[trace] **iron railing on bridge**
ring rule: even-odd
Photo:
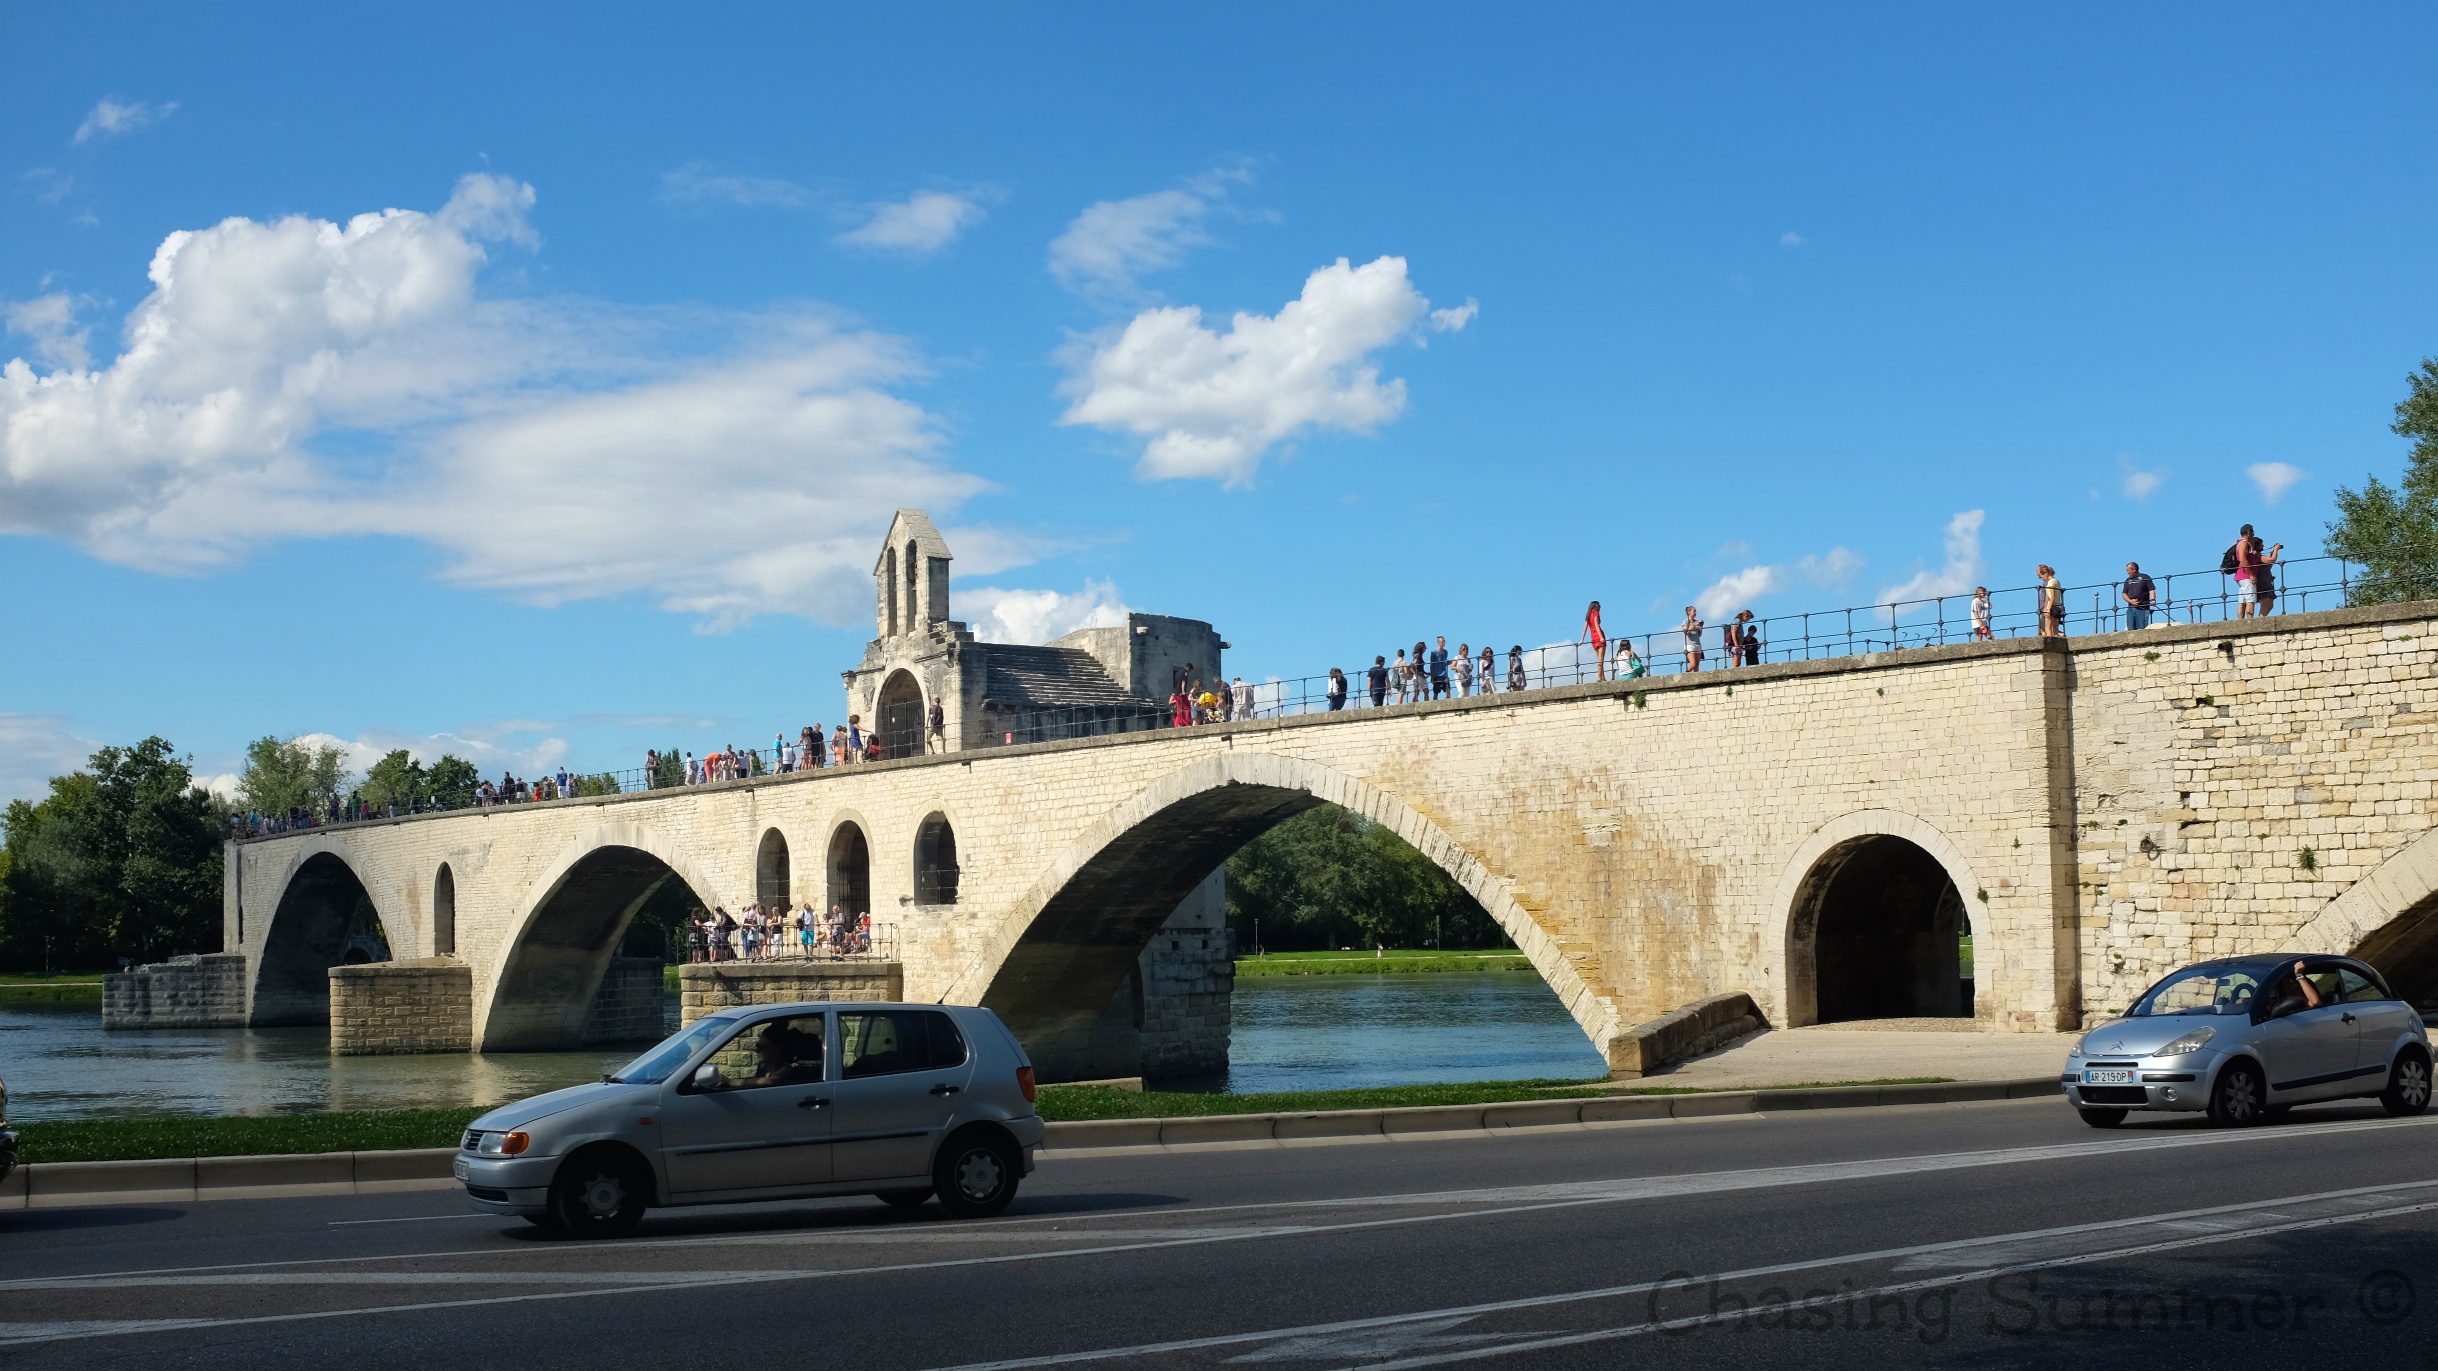
[[[896,923],[874,923],[863,917],[837,923],[817,914],[808,927],[793,916],[781,914],[762,926],[738,924],[716,930],[699,924],[668,928],[668,954],[670,961],[688,963],[730,963],[828,961],[894,961],[898,955],[898,929]]]

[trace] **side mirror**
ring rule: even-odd
[[[692,1089],[697,1092],[716,1091],[725,1083],[716,1064],[706,1063],[697,1069],[692,1078]]]

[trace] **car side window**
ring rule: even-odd
[[[2302,977],[2309,981],[2317,994],[2319,1004],[2323,1006],[2340,1002],[2340,970],[2332,967],[2307,968]]]
[[[847,1079],[903,1073],[961,1065],[966,1059],[966,1045],[949,1016],[935,1011],[890,1010],[886,1011],[841,1011],[840,1020],[842,1074]]]
[[[688,1085],[698,1093],[817,1083],[823,1079],[824,1043],[824,1015],[812,1014],[750,1024],[720,1046]]]
[[[2344,1002],[2349,1003],[2384,1000],[2388,998],[2382,990],[2368,979],[2349,969],[2339,968],[2338,975]]]

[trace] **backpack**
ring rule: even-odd
[[[2223,555],[2220,568],[2221,574],[2226,575],[2232,575],[2240,569],[2240,560],[2237,545],[2230,544]]]

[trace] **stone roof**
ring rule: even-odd
[[[1081,649],[991,643],[967,649],[982,654],[986,670],[984,698],[992,708],[1019,710],[1056,709],[1096,706],[1159,707],[1159,703],[1132,694],[1111,677],[1096,658]]]

